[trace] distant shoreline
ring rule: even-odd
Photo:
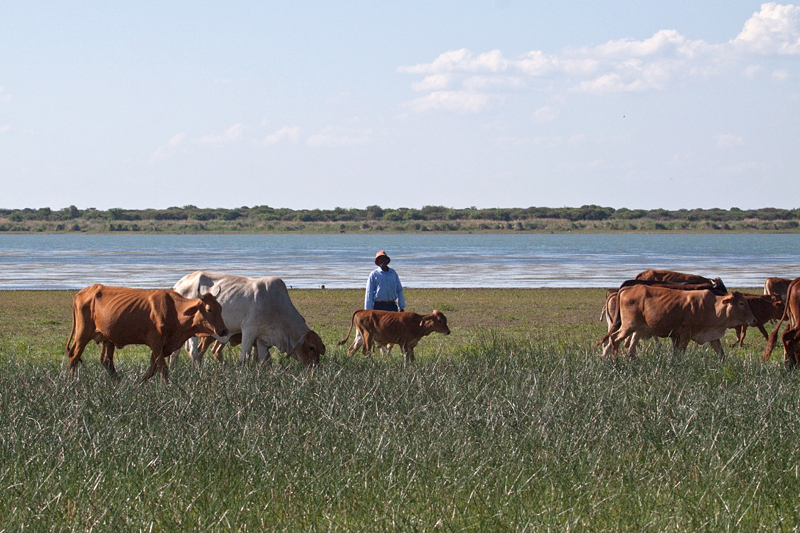
[[[365,209],[297,210],[265,206],[243,207],[235,209],[215,209],[192,206],[137,210],[115,208],[104,211],[91,208],[82,210],[74,206],[55,211],[48,208],[11,210],[0,208],[0,234],[52,233],[57,234],[89,233],[98,234],[138,233],[147,234],[333,234],[500,233],[531,233],[535,234],[578,233],[600,234],[663,233],[800,233],[800,209],[793,210],[770,208],[747,210],[736,209],[648,210],[604,207],[589,205],[576,208],[552,208],[538,207],[520,208],[456,209],[439,206],[426,206],[420,209],[406,208],[393,209],[370,206]]]

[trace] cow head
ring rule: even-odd
[[[727,289],[722,280],[719,276],[710,281],[712,282],[711,283],[712,287],[721,293],[728,293]]]
[[[227,342],[228,330],[222,318],[222,307],[212,294],[206,293],[202,297],[195,300],[197,303],[187,308],[184,313],[187,316],[193,316],[193,326],[203,332],[209,333],[223,342]]]
[[[325,354],[326,349],[322,340],[318,334],[311,329],[302,336],[297,344],[289,350],[288,354],[295,358],[306,366],[317,366],[320,362],[320,356]]]
[[[437,310],[433,310],[432,314],[424,316],[420,324],[421,327],[447,335],[449,335],[450,331],[447,324],[447,319],[445,315]]]
[[[721,303],[726,306],[729,317],[735,319],[734,321],[740,325],[756,326],[757,321],[746,299],[740,292],[734,291],[722,299]]]

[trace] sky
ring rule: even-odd
[[[0,41],[0,208],[161,208],[190,205],[229,208],[260,205],[297,209],[385,207],[576,207],[587,204],[636,209],[800,207],[800,5],[732,0],[625,0],[549,2],[512,0],[252,1],[9,1],[3,3]]]

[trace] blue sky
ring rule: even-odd
[[[192,204],[203,207],[273,206],[294,208],[450,206],[503,207],[604,205],[619,208],[800,208],[800,5],[739,1],[690,1],[524,2],[516,0],[465,1],[299,2],[5,2],[0,20],[0,207],[159,208]]]

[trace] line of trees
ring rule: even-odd
[[[297,210],[285,208],[274,208],[265,205],[230,209],[220,208],[199,208],[193,205],[163,209],[144,209],[138,210],[118,208],[99,210],[94,208],[80,209],[73,205],[56,211],[49,208],[0,209],[0,218],[13,222],[38,221],[63,222],[81,220],[101,220],[113,222],[160,221],[233,221],[239,220],[284,222],[433,221],[485,220],[503,222],[549,219],[576,221],[632,220],[645,219],[660,221],[686,221],[733,222],[745,220],[778,221],[795,221],[800,219],[800,209],[786,209],[768,208],[745,210],[735,208],[727,209],[687,209],[673,210],[657,209],[651,210],[603,207],[594,205],[554,208],[544,207],[479,209],[475,207],[457,209],[440,206],[425,206],[420,209],[410,208],[382,208],[376,205],[369,206],[364,209],[348,208]]]

